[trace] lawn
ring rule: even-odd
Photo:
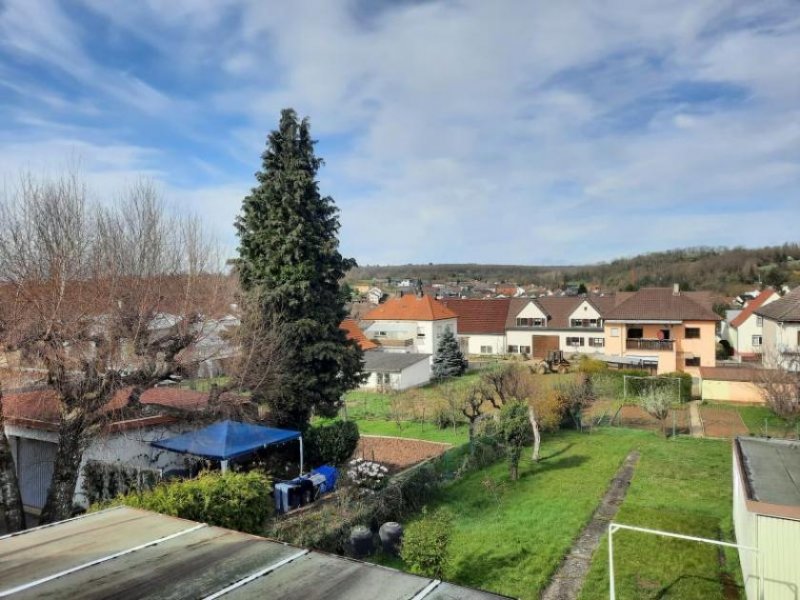
[[[503,462],[470,474],[442,490],[431,507],[446,506],[457,516],[446,579],[520,598],[538,598],[570,546],[589,519],[625,456],[633,449],[639,449],[641,457],[632,485],[616,521],[714,537],[731,537],[730,444],[715,441],[690,439],[666,440],[650,432],[614,428],[596,430],[593,434],[565,432],[545,437],[542,462],[534,464],[525,456],[519,482],[510,482]],[[617,575],[619,598],[723,598],[719,558],[714,548],[620,533],[618,538]],[[608,593],[605,541],[596,555],[582,598],[606,598]],[[737,569],[734,553],[728,560]]]
[[[753,405],[726,403],[707,403],[703,405],[719,409],[723,409],[734,410],[738,412],[751,435],[765,435],[783,437],[797,437],[797,429],[790,424],[784,419],[778,416],[766,405]]]
[[[420,439],[430,441],[447,443],[460,446],[468,441],[468,429],[466,425],[459,425],[454,428],[452,426],[441,429],[430,423],[406,422],[399,424],[391,421],[369,420],[357,420],[360,434],[365,435],[378,435]]]

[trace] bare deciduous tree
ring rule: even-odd
[[[174,375],[190,373],[209,353],[199,351],[199,343],[209,332],[209,317],[230,309],[231,279],[222,273],[219,256],[196,218],[180,218],[168,212],[150,183],[135,184],[112,208],[88,201],[86,189],[76,176],[49,181],[23,177],[17,193],[0,204],[0,339],[4,349],[18,352],[23,365],[36,372],[59,397],[58,442],[53,477],[41,515],[42,523],[69,517],[83,451],[92,440],[103,433],[114,416],[110,403],[121,390],[129,390],[125,407],[113,409],[128,415],[168,408],[144,406],[138,401],[143,391]],[[277,379],[273,331],[248,332],[259,337],[258,351],[243,359],[237,384],[262,389]],[[209,398],[208,413],[219,410],[223,390],[215,389]]]
[[[757,383],[763,392],[765,401],[775,414],[784,419],[793,427],[800,418],[800,357],[793,355],[776,355],[768,358],[768,363],[776,366],[776,368],[766,369],[759,372],[759,379]]]

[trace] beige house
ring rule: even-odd
[[[782,298],[755,310],[755,314],[763,319],[763,361],[765,366],[800,371],[800,286]]]
[[[644,288],[636,292],[623,294],[620,302],[608,312],[604,324],[606,357],[625,358],[625,364],[636,365],[652,370],[659,374],[678,371],[690,373],[699,384],[700,367],[713,367],[716,363],[716,323],[722,319],[713,311],[711,297],[706,292],[682,292],[676,284],[673,288]]]

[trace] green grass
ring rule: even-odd
[[[451,427],[440,429],[430,423],[422,423],[412,422],[402,423],[400,427],[396,422],[371,420],[357,420],[359,431],[362,435],[378,435],[420,439],[430,441],[448,443],[457,446],[468,442],[468,428],[464,425],[460,425],[455,428]]]
[[[731,521],[730,445],[725,442],[684,438],[668,441],[653,433],[622,428],[596,430],[592,435],[566,431],[545,437],[542,450],[543,460],[537,464],[524,457],[520,481],[510,482],[505,461],[475,472],[441,490],[431,508],[446,505],[456,514],[456,521],[446,579],[520,598],[537,598],[589,519],[625,456],[636,447],[642,454],[631,487],[616,521],[709,537],[730,539]],[[723,598],[719,562],[716,548],[622,532],[616,534],[618,598]],[[605,537],[595,557],[583,593],[583,599],[608,598],[606,542]],[[398,561],[378,556],[375,561],[399,567]],[[737,570],[736,555],[732,552],[727,563]]]
[[[704,406],[721,409],[734,410],[738,412],[751,435],[766,435],[784,437],[796,437],[797,430],[788,422],[774,413],[767,405],[755,405],[728,403],[705,403]]]
[[[640,445],[641,457],[628,493],[615,522],[716,539],[732,541],[731,498],[731,443],[709,440],[679,438],[669,441],[650,439]],[[721,581],[720,557],[716,546],[663,538],[637,532],[621,531],[614,535],[617,598],[664,598],[703,599],[726,598]],[[583,589],[581,599],[608,598],[608,569],[607,540],[604,536]],[[726,552],[726,569],[732,573],[731,580],[739,579],[736,552]]]

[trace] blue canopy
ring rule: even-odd
[[[295,439],[301,439],[301,433],[297,431],[272,428],[256,425],[226,420],[198,430],[167,439],[151,443],[153,446],[175,452],[191,454],[207,458],[226,461],[252,453],[261,448]]]

